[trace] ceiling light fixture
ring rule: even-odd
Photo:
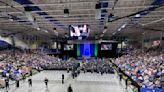
[[[104,35],[105,34],[101,34],[100,37],[103,37]]]
[[[127,24],[123,24],[121,27],[121,28],[125,28]]]
[[[119,28],[118,31],[121,31],[121,28]]]
[[[111,34],[115,35],[117,33],[115,32]]]
[[[47,33],[48,33],[48,31],[44,29],[45,30],[41,30],[43,31]]]
[[[107,29],[104,29],[103,34],[106,33]]]
[[[13,18],[9,18],[9,21],[14,21],[14,19]]]
[[[39,31],[40,29],[38,26],[37,30]]]
[[[135,17],[136,18],[140,18],[142,16],[140,14],[136,14]]]

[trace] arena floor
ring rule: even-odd
[[[67,87],[68,87],[70,83],[73,89],[73,92],[126,92],[125,86],[124,88],[119,82],[117,77],[113,74],[103,74],[105,75],[86,73],[81,73],[76,79],[72,79],[70,73],[66,73],[65,71],[44,71],[40,73],[35,75],[32,77],[33,81],[33,87],[31,88],[29,88],[27,81],[23,82],[23,81],[20,82],[20,86],[19,88],[15,88],[15,85],[11,85],[9,90],[7,91],[10,92],[67,92]],[[45,77],[46,77],[49,79],[49,83],[48,88],[46,88],[44,82],[43,82]],[[61,81],[61,75],[64,74],[65,76],[65,84],[62,84]],[[0,92],[6,92],[6,89],[0,89]]]

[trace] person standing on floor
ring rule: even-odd
[[[127,90],[128,82],[128,78],[126,78],[125,81],[126,88]]]
[[[32,87],[32,79],[30,78],[28,79],[29,87]]]
[[[22,74],[23,80],[25,83],[26,77],[25,73],[23,76]]]
[[[62,84],[64,84],[64,74],[62,74]]]
[[[48,78],[45,78],[44,83],[45,81],[46,88],[48,88]]]
[[[122,80],[122,74],[120,72],[119,75],[120,83]]]
[[[5,79],[5,85],[6,89],[9,89],[9,79],[7,79],[9,78]]]
[[[32,76],[32,70],[30,70],[30,76]]]
[[[72,84],[70,84],[67,90],[67,92],[73,92],[71,85]]]
[[[19,88],[19,79],[16,79],[16,87]]]

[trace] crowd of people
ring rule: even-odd
[[[57,57],[47,55],[40,52],[32,52],[32,53],[24,51],[14,50],[4,50],[0,51],[0,73],[1,71],[0,78],[2,80],[6,80],[4,79],[8,78],[12,80],[17,80],[22,78],[22,79],[27,75],[32,74],[32,70],[34,70],[34,69],[38,71],[45,70],[63,70],[72,71],[72,70],[76,73],[78,69],[78,73],[79,72],[82,70],[85,72],[95,72],[103,74],[104,73],[112,73],[114,72],[112,68],[110,63],[102,59],[81,60],[70,59],[68,60],[63,60]]]
[[[87,71],[99,73],[103,74],[104,73],[114,73],[114,71],[112,67],[112,65],[108,60],[100,59],[95,59],[91,60],[86,60],[88,61],[84,63],[82,67],[82,70]]]
[[[113,63],[115,64],[123,71],[135,81],[142,87],[154,88],[158,88],[161,87],[160,80],[161,80],[163,75],[164,75],[164,53],[161,51],[155,50],[151,50],[143,52],[142,50],[136,49],[127,54],[120,57],[112,60]]]
[[[89,60],[74,60],[76,59],[63,60],[57,57],[51,56],[42,53],[36,52],[38,53],[29,53],[16,50],[2,50],[4,51],[0,51],[0,73],[1,71],[0,78],[1,80],[7,78],[14,80],[19,80],[17,79],[24,78],[27,74],[31,74],[32,70],[35,69],[39,71],[46,69],[47,70],[61,70],[74,71],[75,74],[78,70],[78,74],[81,70],[85,72],[89,72],[93,73],[94,72],[103,74],[104,73],[114,73],[114,71],[112,67],[112,64],[108,61],[110,60],[100,59],[93,59],[93,58]],[[131,51],[127,54],[115,59],[112,59],[112,62],[115,64],[123,71],[141,86],[144,87],[148,87],[152,88],[156,87],[160,87],[161,85],[160,83],[161,77],[164,73],[164,53],[161,51],[154,50],[150,50],[146,52],[142,52],[142,51],[137,49],[132,51]]]
[[[49,64],[53,63],[51,61],[57,60],[58,58],[47,56],[49,55],[45,55],[40,53],[35,54],[37,53],[27,53],[22,51],[16,50],[3,50],[1,51],[0,52],[0,74],[1,72],[0,77],[0,84],[4,84],[1,82],[4,82],[5,79],[10,79],[16,81],[14,80],[19,80],[24,78],[28,75],[32,75],[32,71],[35,69],[36,71],[40,71],[43,70],[41,66],[46,65],[44,64]]]

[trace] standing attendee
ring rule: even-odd
[[[72,84],[70,84],[67,90],[67,92],[73,92],[71,85]]]
[[[16,87],[19,88],[19,79],[16,79]]]
[[[69,68],[67,68],[67,73],[69,73]]]
[[[72,72],[72,78],[74,79],[75,78],[75,74],[73,70]]]
[[[123,74],[119,73],[120,82],[121,84],[122,79],[122,75]]]
[[[45,78],[44,83],[45,81],[46,88],[48,88],[48,78]]]
[[[32,87],[32,79],[30,78],[28,79],[29,87]]]
[[[62,84],[64,84],[64,74],[62,74]]]
[[[32,76],[32,70],[30,70],[30,76]]]
[[[5,84],[6,90],[9,89],[9,79],[7,79],[9,78],[5,79]]]
[[[126,78],[125,81],[126,88],[127,90],[128,82],[128,78]]]
[[[22,74],[23,80],[25,83],[26,77],[25,73],[23,76]]]

